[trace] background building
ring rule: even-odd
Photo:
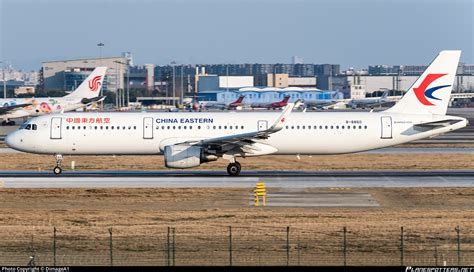
[[[42,68],[44,89],[49,90],[60,90],[71,91],[82,82],[95,67],[102,66],[108,67],[105,79],[103,85],[103,91],[111,91],[115,92],[119,89],[124,89],[125,85],[124,76],[128,68],[127,63],[128,59],[125,57],[109,57],[103,58],[80,59],[43,62]]]

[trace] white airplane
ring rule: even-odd
[[[63,155],[153,155],[164,154],[165,165],[170,168],[189,168],[221,158],[230,161],[227,169],[228,175],[239,175],[241,168],[238,158],[276,154],[343,154],[378,149],[438,135],[465,127],[468,123],[467,119],[455,116],[447,116],[446,111],[461,51],[442,51],[397,104],[388,110],[377,112],[291,112],[295,105],[291,103],[281,112],[188,112],[170,113],[156,112],[102,113],[87,113],[75,112],[38,117],[28,121],[17,130],[7,136],[6,142],[9,147],[21,151],[40,154],[54,154],[56,158],[55,174],[60,174]]]
[[[3,119],[2,125],[15,125],[14,121],[10,121],[10,119],[32,116],[37,116],[45,114],[72,111],[86,106],[104,99],[104,97],[99,97],[100,91],[107,68],[108,67],[97,67],[81,84],[78,88],[71,93],[63,97],[51,98],[22,98],[0,99],[0,119]]]
[[[200,101],[198,102],[200,108],[209,109],[219,109],[223,110],[228,109],[238,109],[236,108],[241,107],[244,105],[243,101],[245,97],[244,95],[240,95],[237,100],[234,101],[229,103],[225,103],[206,101]]]
[[[370,108],[372,109],[377,106],[381,106],[388,103],[395,102],[388,97],[389,91],[385,90],[382,95],[381,97],[377,97],[358,99],[351,99],[347,102],[347,106],[351,107],[352,109],[361,108]]]

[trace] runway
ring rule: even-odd
[[[202,187],[221,188],[253,188],[256,182],[265,182],[267,187],[290,188],[365,188],[369,187],[394,188],[425,187],[474,187],[474,170],[467,170],[453,171],[448,170],[444,171],[344,171],[324,172],[302,171],[243,171],[239,177],[230,177],[223,171],[145,171],[141,172],[125,171],[114,172],[110,171],[78,172],[65,172],[60,177],[47,172],[0,171],[0,186],[4,188],[198,188]]]

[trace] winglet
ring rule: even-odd
[[[300,105],[301,104],[301,100],[300,99],[293,103],[288,103],[287,106],[283,109],[281,114],[272,126],[267,130],[270,132],[276,132],[280,130],[284,127],[284,123],[289,115],[295,107]]]

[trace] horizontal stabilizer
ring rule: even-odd
[[[427,122],[413,125],[416,127],[425,128],[429,128],[446,127],[452,125],[461,121],[463,120],[455,119],[448,119],[446,120],[441,120],[439,121]]]

